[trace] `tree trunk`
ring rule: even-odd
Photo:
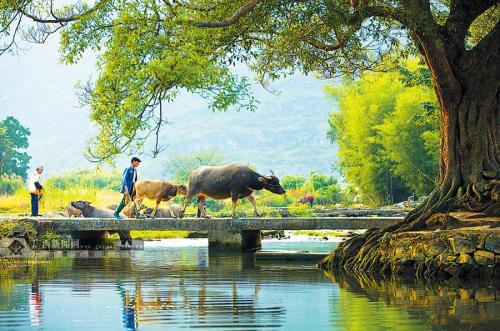
[[[495,86],[482,86],[480,79],[482,72],[478,71],[467,80],[460,81],[461,91],[448,95],[437,88],[438,96],[441,102],[441,145],[440,180],[438,185],[421,206],[409,213],[403,221],[393,226],[383,229],[370,229],[365,234],[357,236],[340,244],[338,248],[326,259],[318,265],[326,270],[341,267],[349,270],[367,272],[379,272],[389,267],[381,262],[380,244],[386,233],[396,232],[425,230],[430,217],[437,213],[446,213],[454,211],[475,211],[491,216],[500,216],[500,93],[498,81]]]

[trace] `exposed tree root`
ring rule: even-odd
[[[491,197],[498,198],[494,190],[481,192],[482,201],[478,201],[477,194],[471,189],[467,189],[465,194],[460,193],[458,181],[453,181],[449,184],[436,188],[422,205],[410,212],[402,222],[383,229],[373,228],[340,244],[336,250],[326,259],[319,263],[319,267],[326,270],[343,269],[355,272],[378,273],[390,273],[392,268],[381,258],[384,248],[393,233],[428,230],[442,230],[459,226],[460,220],[449,217],[448,213],[455,211],[480,211],[479,217],[500,216],[500,201],[492,200]],[[431,217],[440,213],[446,216],[442,219]]]

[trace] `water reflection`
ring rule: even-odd
[[[473,327],[498,326],[498,294],[496,285],[467,287],[461,284],[427,284],[365,278],[356,278],[341,274],[327,275],[308,264],[297,263],[255,262],[253,255],[228,254],[209,250],[205,247],[164,247],[137,251],[66,252],[47,263],[10,271],[0,271],[0,330],[9,329],[91,330],[96,329],[116,330],[201,328],[240,329],[248,330],[279,329],[317,330],[328,329],[366,330],[366,320],[370,321],[371,329],[392,330],[415,330],[433,327]]]
[[[34,326],[40,326],[41,322],[42,295],[41,294],[38,281],[36,282],[31,284],[31,291],[29,301],[29,308],[31,325]]]
[[[348,274],[344,272],[334,272],[326,275],[341,287],[343,295],[361,294],[366,297],[372,302],[383,302],[392,307],[404,308],[410,315],[423,321],[430,327],[434,329],[455,330],[500,330],[500,283],[496,281],[461,281],[454,279],[443,281],[431,281],[419,280],[412,277],[373,277],[366,275]],[[367,305],[362,309],[369,311],[371,307]],[[390,315],[386,323],[392,323]],[[344,301],[350,301],[348,297]]]

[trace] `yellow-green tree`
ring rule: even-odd
[[[365,202],[375,204],[382,204],[406,199],[412,193],[419,195],[427,194],[434,188],[439,171],[438,160],[439,143],[438,122],[434,91],[426,84],[409,84],[416,80],[407,76],[421,68],[415,59],[406,63],[401,72],[393,71],[380,73],[366,72],[356,81],[347,81],[339,85],[327,86],[327,93],[338,101],[339,111],[331,114],[329,138],[338,143],[340,166],[348,182],[358,187]]]

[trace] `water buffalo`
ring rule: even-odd
[[[172,204],[167,207],[159,208],[158,208],[155,215],[151,215],[153,210],[153,208],[147,208],[144,212],[145,215],[150,215],[151,217],[162,218],[179,218],[181,210],[182,210],[182,206],[176,204]]]
[[[196,169],[191,175],[189,179],[188,190],[185,197],[182,210],[180,215],[183,215],[188,202],[193,197],[197,195],[201,198],[198,199],[198,206],[202,211],[202,217],[206,216],[203,208],[204,202],[206,196],[217,200],[231,198],[232,200],[232,217],[236,217],[235,210],[238,199],[247,198],[253,206],[256,215],[259,215],[253,194],[254,191],[265,189],[277,194],[284,194],[285,191],[272,171],[271,176],[267,177],[263,176],[251,169],[247,166],[238,164],[229,164],[220,166],[202,166]]]
[[[114,210],[103,208],[95,207],[91,205],[91,202],[79,200],[80,201],[73,201],[70,205],[75,208],[81,210],[83,217],[88,218],[113,218]],[[129,245],[132,245],[132,240],[130,236],[130,231],[125,231],[119,230],[117,231],[107,231],[111,234],[116,232],[119,235],[122,245],[125,245],[125,243],[129,243]]]
[[[64,215],[67,217],[83,217],[82,212],[81,210],[74,207],[72,205],[68,205],[65,210]]]
[[[178,194],[186,195],[186,189],[185,185],[175,185],[168,182],[164,180],[138,180],[134,186],[136,207],[140,205],[145,198],[156,201],[156,204],[151,215],[155,215],[159,205],[162,201],[169,201],[173,197],[174,197]],[[169,208],[170,204],[166,206]]]
[[[136,218],[140,217],[140,211],[149,208],[145,205],[141,203],[139,209],[137,209],[137,207],[135,203],[131,203],[126,201],[127,204],[121,212],[121,214],[125,215],[128,218]],[[108,209],[116,210],[118,204],[116,203],[108,205],[105,207]]]

